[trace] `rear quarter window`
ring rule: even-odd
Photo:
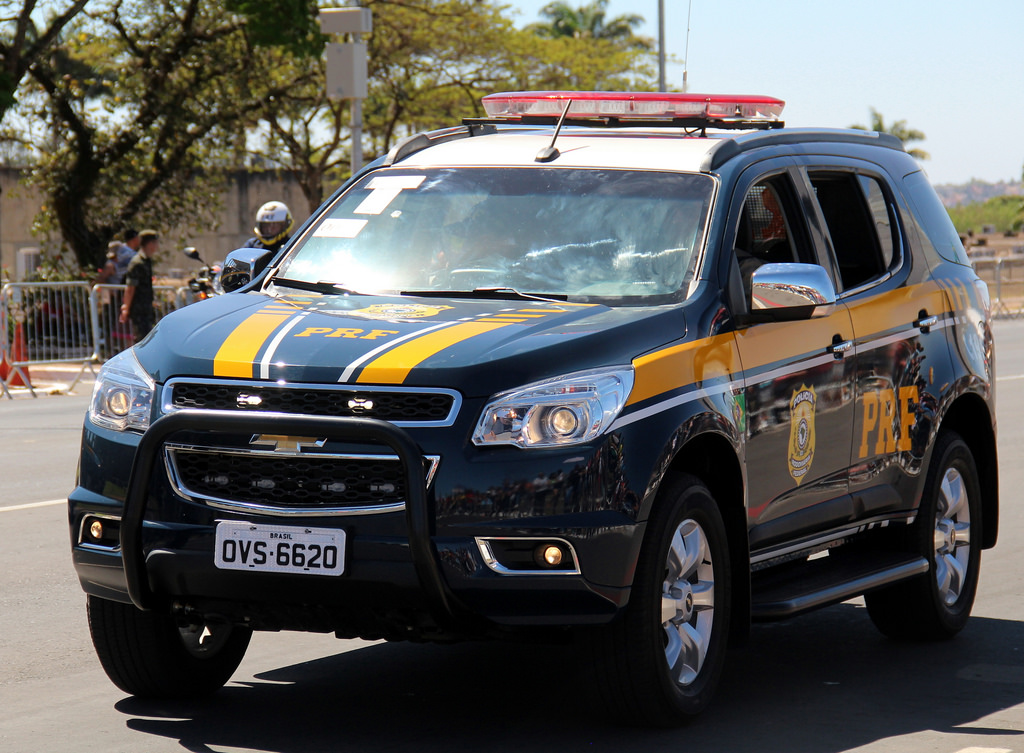
[[[903,181],[906,193],[915,215],[914,219],[921,231],[922,241],[928,242],[943,259],[966,266],[971,266],[963,245],[946,209],[923,172],[915,172],[905,177]]]

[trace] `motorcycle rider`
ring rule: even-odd
[[[294,222],[289,209],[282,201],[271,201],[262,205],[258,210],[256,216],[256,224],[252,231],[256,234],[244,244],[244,248],[260,248],[277,252],[289,239]]]

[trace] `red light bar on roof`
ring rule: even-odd
[[[527,117],[560,117],[568,100],[572,100],[567,116],[570,119],[605,118],[645,120],[668,119],[692,119],[734,121],[776,121],[781,114],[786,102],[772,97],[749,95],[711,95],[691,93],[652,92],[595,92],[540,91],[499,93],[484,96],[482,103],[489,118],[515,120]]]

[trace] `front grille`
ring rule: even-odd
[[[457,399],[451,391],[412,390],[294,385],[255,384],[240,382],[215,382],[173,381],[169,383],[170,396],[166,405],[167,410],[198,409],[228,411],[253,411],[322,416],[372,418],[398,423],[440,423],[452,420]]]
[[[174,485],[186,496],[209,502],[215,506],[292,514],[342,514],[403,508],[406,496],[406,483],[400,460],[392,455],[338,455],[303,453],[288,454],[175,445],[166,445],[168,468]],[[437,458],[424,458],[424,475],[429,481]]]

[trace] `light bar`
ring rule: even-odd
[[[527,117],[560,117],[568,100],[572,99],[567,119],[606,118],[644,120],[671,119],[692,119],[726,121],[754,121],[771,122],[779,118],[785,105],[785,101],[770,97],[751,95],[711,95],[691,93],[653,92],[596,92],[540,91],[496,93],[483,97],[482,103],[488,118],[518,120]]]

